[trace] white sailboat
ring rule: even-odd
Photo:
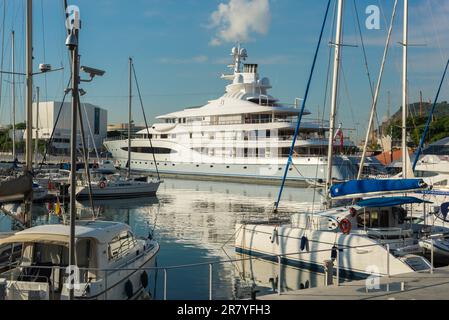
[[[129,114],[128,137],[128,170],[126,179],[120,176],[103,177],[98,181],[92,181],[91,184],[84,182],[76,186],[76,193],[77,199],[88,199],[90,193],[94,199],[117,198],[129,198],[149,196],[155,196],[161,183],[160,179],[154,179],[149,177],[131,178],[131,141],[132,109],[132,74],[133,62],[131,58],[129,60]],[[113,162],[109,162],[109,166],[111,166]]]
[[[332,259],[336,264],[336,271],[340,276],[350,278],[365,278],[374,272],[380,275],[398,274],[427,269],[431,266],[426,259],[412,253],[420,253],[419,241],[423,225],[409,224],[405,220],[408,214],[406,207],[424,203],[422,199],[400,196],[385,198],[385,194],[402,194],[426,189],[427,185],[422,180],[414,179],[388,180],[358,180],[332,186],[332,139],[329,143],[329,150],[327,187],[328,207],[336,199],[371,197],[371,199],[356,201],[352,205],[332,207],[319,213],[297,214],[292,215],[290,223],[279,223],[276,219],[255,223],[250,221],[237,224],[235,248],[237,252],[274,260],[281,254],[283,263],[320,272],[324,271],[324,262]],[[330,126],[332,134],[335,123],[335,113],[337,104],[343,8],[344,0],[339,0],[334,57],[334,75]],[[429,234],[448,233],[449,229],[431,226],[427,226]],[[405,2],[405,11],[407,11],[407,2]]]

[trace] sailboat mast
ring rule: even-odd
[[[26,133],[26,168],[28,172],[32,171],[32,131],[33,124],[32,117],[32,108],[33,70],[32,48],[33,36],[33,29],[32,22],[33,24],[32,9],[32,0],[27,0],[27,7],[26,11],[27,15],[26,30]]]
[[[129,59],[129,107],[128,132],[128,178],[132,177],[131,176],[131,136],[132,116],[132,63],[133,61],[131,57]]]
[[[36,87],[36,121],[35,140],[34,160],[36,167],[38,164],[38,153],[39,135],[39,113],[40,93],[40,88],[38,87]]]
[[[369,140],[370,140],[370,134],[374,125],[374,119],[376,112],[377,105],[384,72],[384,70],[391,38],[396,12],[398,0],[396,0],[394,4],[393,12],[387,38],[383,56],[379,75],[374,96],[371,109],[370,117],[366,134],[365,141],[359,168],[357,179],[360,180],[362,177],[364,165],[366,158]]]
[[[407,66],[408,62],[408,0],[404,0],[404,15],[403,46],[403,76],[402,83],[403,81],[402,104],[402,177],[406,180],[409,166],[409,161],[407,143],[407,123],[406,125],[408,107],[407,104],[407,96],[408,86],[407,82],[408,78],[408,70]]]
[[[12,138],[12,149],[13,161],[15,161],[16,157],[16,114],[15,83],[15,33],[13,30],[11,36],[12,55],[11,59],[12,69],[12,98],[11,96],[12,102],[12,129],[13,133]]]
[[[327,191],[329,191],[332,184],[332,177],[333,155],[333,143],[335,131],[335,123],[337,104],[338,94],[339,80],[339,76],[341,57],[341,52],[342,30],[343,0],[338,0],[337,20],[336,31],[336,35],[334,47],[334,58],[333,75],[332,94],[331,103],[330,126],[329,134],[328,155],[327,178],[326,183]],[[330,206],[330,200],[328,192],[326,192],[327,201],[327,205]]]

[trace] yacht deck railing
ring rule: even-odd
[[[277,263],[278,269],[278,279],[277,294],[282,296],[283,268],[290,256],[300,257],[306,254],[313,254],[327,252],[331,252],[336,255],[332,259],[332,270],[326,270],[330,275],[332,280],[329,282],[329,274],[325,275],[326,286],[331,285],[340,286],[342,278],[340,277],[341,261],[342,253],[347,250],[356,250],[373,247],[382,247],[385,249],[386,273],[381,273],[375,276],[382,277],[391,277],[390,266],[391,253],[390,246],[396,242],[389,242],[386,244],[376,244],[356,246],[340,245],[332,249],[327,249],[277,254],[258,254],[257,257],[252,256],[248,256],[241,258],[171,266],[161,267],[125,268],[106,269],[90,268],[79,268],[80,272],[85,275],[90,274],[95,274],[96,278],[89,278],[88,282],[83,284],[87,287],[89,282],[101,280],[105,286],[105,293],[102,298],[107,300],[107,292],[117,284],[110,285],[108,281],[112,274],[119,272],[127,272],[131,273],[136,271],[157,272],[159,271],[163,273],[163,300],[168,300],[168,285],[169,273],[178,270],[183,270],[195,268],[207,267],[208,273],[208,299],[213,301],[214,295],[213,285],[214,281],[214,270],[224,265],[255,260],[268,260]],[[19,261],[16,262],[0,265],[0,270],[10,269],[0,275],[0,293],[5,291],[1,286],[6,284],[1,280],[9,280],[13,281],[13,275],[18,273],[18,270],[22,270],[28,268],[35,270],[43,270],[51,276],[39,276],[39,279],[45,283],[55,284],[55,269],[65,276],[66,267],[54,266],[21,266]],[[428,270],[420,271],[420,273],[427,272],[430,274],[434,274],[434,247],[432,242],[430,253],[430,262]],[[50,285],[50,299],[56,297],[60,294]],[[252,298],[256,299],[256,292],[252,292]],[[401,275],[395,275],[395,279],[401,279]],[[6,299],[0,295],[0,300]],[[335,275],[335,283],[332,282]],[[404,282],[407,276],[403,276]]]

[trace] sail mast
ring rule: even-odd
[[[36,167],[38,166],[38,156],[39,136],[39,113],[40,93],[40,88],[38,87],[36,87],[36,123],[35,138],[35,142],[34,159]]]
[[[337,104],[338,95],[339,79],[339,75],[341,58],[341,54],[342,30],[343,0],[338,0],[337,22],[336,29],[336,34],[334,48],[334,60],[333,73],[332,96],[331,104],[330,125],[329,137],[328,152],[328,159],[327,174],[326,187],[327,191],[331,189],[332,183],[332,177],[333,155],[333,143],[335,131],[335,123]],[[330,206],[330,199],[329,194],[330,193],[326,192],[327,202],[327,206]]]
[[[15,83],[15,33],[13,30],[11,34],[12,44],[11,42],[12,48],[12,58],[11,56],[12,72],[11,74],[12,78],[12,98],[11,96],[12,102],[12,129],[13,133],[12,138],[12,149],[13,161],[15,161],[16,157],[16,114]]]
[[[33,170],[32,165],[32,129],[33,125],[32,116],[32,108],[33,70],[32,46],[33,38],[33,29],[32,25],[33,21],[32,14],[32,0],[27,0],[27,7],[26,12],[27,16],[26,29],[26,133],[26,169],[29,173]]]
[[[402,177],[406,180],[409,166],[409,160],[407,144],[407,123],[406,125],[408,107],[407,106],[407,92],[408,86],[407,82],[408,78],[408,70],[407,66],[408,60],[408,0],[404,0],[404,15],[403,46],[403,77],[402,81],[403,85],[402,98]]]
[[[378,100],[380,89],[381,87],[384,70],[385,65],[390,43],[396,12],[398,0],[395,0],[394,6],[390,25],[387,38],[380,70],[371,110],[370,117],[363,150],[358,173],[357,179],[359,180],[362,178],[363,170],[367,152],[369,139],[370,134],[374,125],[374,117],[375,117]]]
[[[131,57],[129,59],[129,106],[128,111],[129,115],[128,128],[128,178],[132,177],[131,176],[131,136],[132,116],[132,63],[133,61]]]

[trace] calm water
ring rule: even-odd
[[[101,214],[100,218],[128,223],[138,236],[147,236],[153,228],[161,246],[157,261],[158,267],[163,267],[210,262],[242,257],[233,251],[235,223],[243,218],[254,217],[264,217],[271,211],[278,192],[278,187],[227,183],[221,183],[167,179],[161,186],[156,199],[111,200],[95,203]],[[269,262],[254,259],[246,262],[220,264],[214,266],[214,299],[233,299],[248,298],[252,287],[263,293],[272,293],[277,286],[278,266]],[[208,299],[209,273],[208,265],[179,270],[169,270],[168,275],[168,299]],[[318,203],[322,196],[313,189],[286,188],[280,212],[285,213],[306,211],[314,198]],[[325,282],[321,276],[289,267],[283,267],[283,289],[293,290],[321,285]],[[34,224],[56,223],[55,217],[49,217],[45,204],[34,208]],[[163,274],[160,272],[150,279],[152,295],[161,300],[163,293]],[[11,227],[11,220],[0,214],[0,231],[8,231]],[[79,203],[79,211],[84,215],[90,214],[88,205]]]

